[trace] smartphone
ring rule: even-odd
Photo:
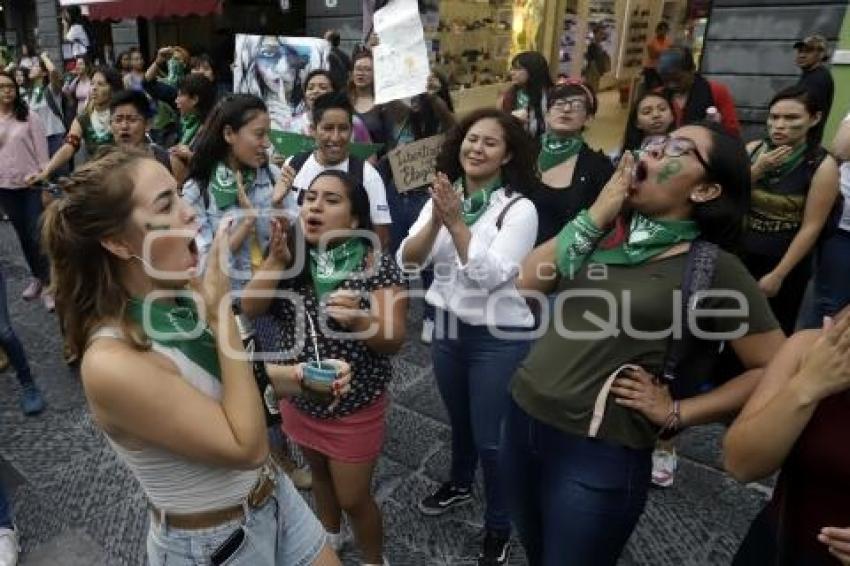
[[[237,528],[229,537],[211,553],[210,558],[212,566],[219,566],[225,563],[228,559],[232,557],[241,546],[245,537],[245,533],[242,527]]]

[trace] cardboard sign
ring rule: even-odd
[[[442,147],[445,136],[441,134],[404,145],[392,151],[388,155],[396,187],[398,192],[405,192],[431,183],[435,177],[436,159]]]

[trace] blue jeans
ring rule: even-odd
[[[594,439],[564,433],[531,417],[512,401],[507,417],[505,445],[503,451],[502,469],[505,480],[511,487],[511,514],[531,566],[594,566],[615,565],[645,507],[651,474],[651,450],[636,450]]]
[[[0,273],[0,344],[7,354],[10,362],[16,372],[18,379],[22,386],[32,383],[32,377],[24,349],[20,341],[11,325],[7,303],[5,278],[1,270]],[[3,516],[0,512],[0,520]]]
[[[41,200],[41,191],[29,188],[15,189],[0,188],[0,206],[9,217],[18,237],[27,263],[33,276],[44,283],[48,281],[49,276],[47,260],[41,250],[39,221],[43,208]]]
[[[422,209],[430,197],[424,189],[419,189],[399,194],[391,180],[387,184],[387,197],[392,219],[392,223],[390,227],[390,248],[392,255],[396,253],[401,243],[408,235],[411,228],[418,218]],[[423,290],[427,291],[434,279],[433,269],[429,267],[421,272]],[[434,320],[434,307],[426,302],[424,304],[423,319]]]
[[[813,281],[814,299],[802,318],[803,328],[821,328],[823,317],[836,315],[845,305],[850,304],[850,272],[847,268],[847,261],[850,256],[850,232],[838,229],[833,235],[821,242],[817,249],[816,256],[816,264]]]
[[[502,339],[493,337],[488,327],[468,325],[459,321],[457,339],[443,337],[437,328],[432,346],[434,371],[440,393],[450,418],[452,459],[451,480],[456,486],[467,487],[472,485],[478,461],[480,460],[484,477],[486,508],[484,520],[486,528],[499,531],[510,531],[510,523],[506,490],[509,485],[499,473],[499,461],[504,419],[510,400],[509,383],[517,367],[528,353],[531,342],[525,339]],[[438,311],[437,322],[445,320],[445,312]]]
[[[13,526],[11,503],[7,495],[5,488],[0,481],[0,528],[12,528]]]
[[[148,559],[151,566],[193,566],[197,564],[209,564],[210,555],[236,530],[241,527],[245,533],[244,541],[231,557],[223,563],[232,566],[305,566],[313,564],[325,545],[326,532],[316,517],[295,489],[287,475],[278,472],[276,493],[261,507],[249,510],[245,519],[226,523],[213,528],[200,530],[183,530],[159,525],[152,522],[148,533],[147,548]]]

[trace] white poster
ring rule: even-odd
[[[331,45],[325,39],[315,38],[245,35],[237,33],[235,46],[234,69],[234,92],[254,94],[262,98],[268,106],[273,129],[284,131],[292,131],[292,120],[303,112],[303,83],[306,77],[313,69],[328,68],[327,60]]]
[[[417,0],[390,0],[387,6],[377,11],[374,16],[374,29],[380,43],[373,50],[375,86],[375,103],[379,104],[420,94],[427,90],[427,82],[430,71],[428,56]]]

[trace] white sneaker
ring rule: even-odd
[[[652,459],[653,463],[652,476],[652,482],[656,487],[666,488],[673,485],[678,463],[677,455],[675,450],[669,451],[667,450],[657,449],[653,451]]]
[[[18,562],[19,547],[15,530],[6,528],[2,528],[0,531],[0,566],[16,566]]]
[[[423,319],[422,326],[421,337],[421,342],[425,344],[430,344],[432,341],[435,328],[434,320],[425,318],[427,319]]]

